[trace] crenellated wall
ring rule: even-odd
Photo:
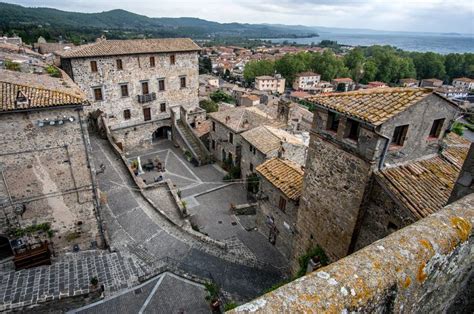
[[[468,287],[469,279],[473,277],[474,240],[472,227],[474,223],[474,194],[470,194],[436,213],[404,228],[330,265],[294,281],[251,302],[237,308],[231,313],[320,313],[324,312],[337,313],[346,313],[351,311],[364,312],[426,313],[433,312],[440,313],[453,310],[453,301],[460,297],[470,304],[462,303],[464,309],[472,305],[472,299],[466,298],[464,293]]]

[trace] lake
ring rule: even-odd
[[[443,54],[454,53],[474,52],[474,36],[463,35],[419,34],[402,33],[376,34],[348,33],[333,33],[321,32],[319,37],[301,38],[284,38],[268,39],[273,42],[280,43],[286,40],[289,42],[295,42],[299,44],[305,44],[318,43],[324,39],[336,41],[340,44],[355,46],[388,45],[393,46],[408,51],[417,51],[422,52],[431,51]]]

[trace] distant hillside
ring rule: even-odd
[[[196,18],[150,18],[146,16],[136,14],[123,10],[115,10],[98,13],[85,13],[69,12],[48,8],[32,8],[0,2],[0,31],[4,34],[10,34],[15,33],[21,36],[27,42],[35,41],[38,36],[42,36],[49,40],[54,40],[60,37],[74,41],[90,41],[107,30],[109,38],[158,37],[176,37],[183,36],[197,38],[230,37],[263,38],[286,37],[302,37],[315,35],[315,31],[311,28],[295,27],[280,25],[229,23],[222,23],[212,22]]]

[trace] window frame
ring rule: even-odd
[[[327,121],[326,130],[331,131],[337,133],[338,131],[341,118],[341,115],[335,112],[329,111],[328,113],[328,117]],[[335,124],[335,128],[334,126]]]
[[[180,89],[184,89],[187,88],[187,81],[186,76],[180,76]],[[184,85],[183,83],[184,81]]]
[[[150,67],[155,67],[156,65],[155,58],[154,56],[150,56],[149,59]]]
[[[90,62],[90,66],[91,72],[96,73],[98,72],[98,68],[97,61],[95,60],[91,60]]]
[[[125,109],[123,112],[124,121],[125,120],[130,120],[131,118],[131,110],[129,109]]]
[[[167,108],[166,103],[167,102],[163,102],[161,103],[160,104],[160,113],[162,113],[166,112],[166,106]]]
[[[141,82],[141,87],[142,95],[146,95],[150,94],[149,83],[149,81],[141,81],[140,84]],[[144,92],[146,89],[147,93]],[[146,87],[146,88],[143,87],[147,86]]]
[[[229,132],[229,137],[228,135],[230,145],[231,144],[235,144],[233,142],[234,138],[234,134],[231,132]]]
[[[94,96],[94,101],[98,102],[99,101],[103,101],[104,99],[103,94],[102,87],[94,87],[92,88]],[[95,92],[99,91],[100,95],[100,98],[97,97],[97,93]]]
[[[158,91],[162,92],[165,91],[166,91],[166,87],[165,78],[159,78],[158,81]],[[162,83],[162,87],[161,85]]]
[[[409,128],[409,124],[404,124],[406,125],[400,125],[396,126],[392,135],[392,136],[390,144],[391,147],[402,147],[405,145],[407,137],[408,130]]]
[[[278,207],[282,212],[286,212],[287,201],[286,198],[281,195],[280,195]]]
[[[123,84],[119,84],[120,88],[120,90],[121,98],[125,98],[130,96],[129,90],[128,88],[128,84],[126,83],[121,83]],[[124,94],[124,88],[123,90],[124,86],[126,90],[126,94]]]
[[[441,119],[437,119],[433,120],[433,121],[428,137],[428,139],[433,139],[431,140],[439,139],[443,127],[446,119],[444,118],[439,118]]]
[[[360,122],[357,121],[350,118],[347,118],[346,120],[346,124],[344,138],[356,142],[358,142],[360,131],[360,126],[361,126]],[[354,126],[356,126],[355,135],[353,134],[354,132]]]
[[[116,64],[117,70],[123,70],[123,63],[122,59],[116,59]]]
[[[212,122],[212,131],[215,132],[216,130],[216,124],[213,120]]]
[[[150,107],[146,107],[144,108],[143,109],[143,113],[144,121],[149,121],[153,120],[151,118],[151,109]]]
[[[170,65],[175,65],[176,63],[176,55],[174,54],[172,54],[169,56],[170,60]]]

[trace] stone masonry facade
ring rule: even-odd
[[[85,93],[92,105],[87,111],[90,112],[98,109],[106,113],[108,122],[112,129],[116,128],[120,129],[127,128],[133,130],[140,129],[141,125],[151,121],[153,122],[170,119],[170,110],[174,110],[179,115],[179,106],[189,109],[197,107],[199,102],[198,97],[199,80],[198,75],[198,52],[186,52],[134,54],[115,56],[104,56],[62,59],[62,66]],[[123,141],[122,146],[130,146],[152,137],[155,130],[141,129],[145,132],[129,132],[126,137],[119,132],[119,141]],[[144,102],[140,103],[137,98],[145,93],[156,95],[156,99],[151,98]],[[102,100],[96,100],[95,88],[101,91]],[[97,71],[91,71],[91,61],[96,63]],[[118,69],[117,60],[121,61],[122,69]],[[143,87],[146,82],[148,93]],[[126,88],[127,95],[122,94]],[[174,58],[174,64],[170,61]],[[182,85],[184,78],[185,86]]]
[[[441,140],[458,112],[458,108],[439,96],[431,94],[377,127],[369,124],[353,120],[341,113],[337,131],[329,130],[330,112],[326,109],[319,107],[315,110],[305,174],[303,193],[297,221],[298,236],[295,242],[293,261],[293,271],[298,268],[297,258],[318,244],[323,248],[331,259],[336,260],[352,252],[360,226],[362,214],[361,210],[369,200],[374,171],[380,167],[408,161],[427,156],[432,156],[439,151]],[[364,222],[366,227],[380,223],[386,226],[375,229],[381,232],[369,236],[362,231],[363,236],[357,247],[363,246],[390,233],[388,226],[402,227],[407,223],[413,221],[408,213],[401,213],[398,209],[392,213],[395,219],[383,219],[378,216],[378,222]],[[396,126],[408,125],[404,146],[390,145]],[[429,138],[432,125],[436,119],[444,119],[437,138]],[[348,137],[348,132],[352,123],[358,123],[356,139]],[[375,203],[386,203],[391,201],[378,199]],[[389,196],[384,193],[377,197]],[[388,207],[399,208],[395,205]],[[385,147],[389,145],[385,154]]]
[[[89,140],[81,107],[71,108],[63,108],[15,113],[0,114],[0,132],[4,135],[0,143],[3,147],[0,157],[2,180],[0,180],[0,197],[2,201],[0,215],[0,234],[8,235],[12,230],[42,223],[49,223],[55,235],[50,239],[45,236],[39,237],[34,236],[23,239],[31,243],[46,239],[52,241],[56,251],[71,250],[73,245],[78,244],[81,249],[89,249],[93,242],[100,243],[97,220],[95,216],[96,206],[88,154]],[[72,119],[73,121],[66,120],[62,124],[38,126],[38,121],[54,120],[58,117]]]

